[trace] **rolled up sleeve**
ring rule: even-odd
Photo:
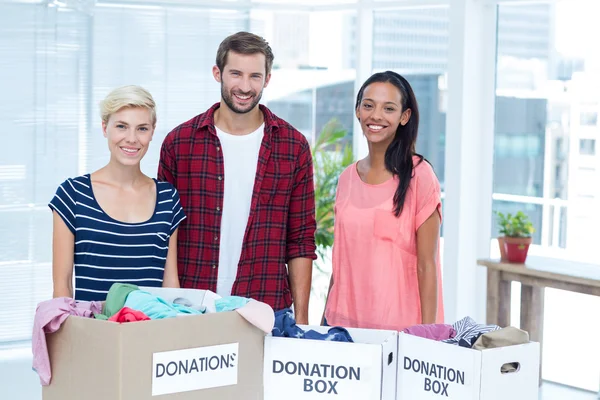
[[[316,253],[315,234],[316,230],[314,185],[312,157],[309,145],[306,141],[300,155],[298,165],[295,173],[288,215],[287,247],[286,256],[286,261],[296,258],[308,258],[313,260],[317,258]]]

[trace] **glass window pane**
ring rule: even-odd
[[[355,72],[348,61],[355,46],[348,22],[356,15],[355,0],[319,1],[319,5],[347,4],[349,12],[290,12],[281,7],[281,1],[269,5],[267,1],[218,3],[213,10],[194,1],[184,0],[171,7],[166,1],[154,6],[153,1],[124,0],[112,2],[58,2],[49,6],[44,2],[0,2],[0,75],[5,77],[0,95],[0,133],[7,143],[0,151],[0,293],[6,294],[0,298],[0,343],[30,339],[35,305],[52,295],[51,272],[52,215],[47,205],[59,184],[67,178],[94,171],[107,162],[108,153],[98,113],[98,102],[114,87],[127,84],[138,84],[149,90],[157,102],[157,125],[152,144],[142,163],[142,170],[151,177],[156,175],[160,146],[166,134],[177,125],[192,118],[220,100],[220,87],[211,74],[218,45],[228,35],[246,29],[266,37],[276,54],[271,83],[264,91],[263,103],[300,130],[313,142],[330,119],[337,119],[348,134],[340,141],[351,145]],[[285,3],[306,10],[307,1]],[[248,11],[253,2],[259,8]]]
[[[522,211],[529,215],[536,229],[533,237],[537,252],[549,257],[553,256],[597,264],[600,260],[597,250],[597,227],[600,222],[600,159],[595,147],[599,132],[598,117],[600,110],[600,78],[594,37],[599,33],[600,9],[594,2],[559,0],[554,2],[541,2],[526,4],[500,4],[498,8],[496,115],[494,151],[494,210],[504,212]],[[546,290],[546,314],[544,334],[543,378],[597,392],[600,367],[585,362],[581,354],[560,345],[566,336],[558,331],[563,317],[574,309],[594,309],[596,302],[587,296],[574,296],[558,290]],[[594,316],[582,321],[580,341],[593,344],[584,351],[598,353],[600,349],[592,333],[600,326],[600,319]],[[494,220],[493,237],[498,232]],[[573,367],[564,370],[564,364]]]
[[[445,133],[446,113],[445,100],[447,93],[446,77],[448,57],[449,7],[431,7],[429,8],[412,8],[393,10],[376,10],[374,14],[373,29],[373,68],[375,72],[389,69],[399,73],[407,79],[413,88],[419,106],[420,118],[419,133],[416,150],[430,161],[440,181],[443,192],[445,172]]]

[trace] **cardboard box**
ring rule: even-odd
[[[539,383],[540,344],[533,342],[527,344],[482,350],[481,351],[400,333],[399,338],[398,374],[397,387],[398,393],[397,400],[426,400],[433,399],[470,400],[533,400],[538,398]],[[508,363],[518,363],[517,372],[501,373],[501,367]]]
[[[397,353],[398,332],[358,329],[348,329],[355,343],[325,341],[265,336],[264,376],[265,400],[306,400],[328,398],[366,400],[394,400],[396,395]],[[301,326],[306,330],[312,329],[325,334],[329,328],[314,326]]]
[[[135,400],[148,399],[183,400],[204,398],[213,400],[230,399],[263,400],[263,377],[262,366],[265,334],[242,318],[237,312],[223,312],[119,324],[113,322],[70,316],[56,333],[47,335],[48,347],[52,371],[51,384],[43,387],[43,400]]]

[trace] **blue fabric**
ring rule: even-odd
[[[228,296],[223,298],[215,300],[215,307],[217,312],[233,311],[242,307],[246,305],[250,300],[247,298],[236,296]]]
[[[134,284],[140,286],[162,287],[162,284],[170,237],[185,217],[177,190],[169,183],[155,181],[157,194],[154,214],[149,220],[141,223],[126,223],[112,219],[99,205],[93,192],[89,174],[68,179],[61,184],[49,204],[50,208],[57,212],[75,237],[74,258],[75,291],[73,299],[87,301],[104,301],[112,284],[116,282]]]
[[[180,305],[192,308],[202,313],[206,313],[207,307],[204,305],[194,305],[191,301],[187,299],[182,297],[178,297],[173,300],[173,304]]]
[[[198,310],[178,304],[167,303],[164,299],[142,290],[136,290],[129,294],[125,302],[125,306],[135,310],[141,311],[151,319],[161,319],[175,317],[179,314],[194,314],[192,315],[202,314],[202,312]]]
[[[306,339],[343,342],[353,342],[352,337],[346,329],[339,327],[333,327],[325,334],[312,330],[305,331],[297,325],[291,309],[283,309],[275,313],[275,323],[271,334],[275,337],[281,337],[302,338]]]

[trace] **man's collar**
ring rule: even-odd
[[[265,106],[259,103],[259,107],[263,114],[264,118],[265,129],[265,133],[271,133],[273,129],[279,128],[279,125],[274,114]],[[199,127],[203,128],[211,125],[214,126],[214,115],[216,111],[220,106],[220,102],[210,107],[204,114],[199,122]]]

